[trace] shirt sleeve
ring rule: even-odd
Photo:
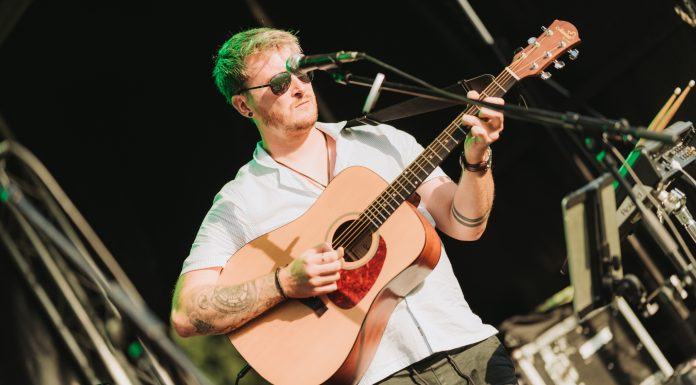
[[[184,262],[181,274],[194,270],[213,267],[224,267],[228,259],[238,250],[246,244],[246,233],[240,210],[232,201],[221,192],[216,195],[211,208],[206,215],[193,242],[189,255]]]
[[[380,128],[383,128],[385,134],[389,136],[391,141],[397,148],[402,157],[403,167],[406,167],[424,151],[424,147],[419,143],[416,140],[411,134],[388,125],[380,125]],[[432,179],[443,176],[447,177],[447,174],[438,165],[434,170],[423,182],[424,183]]]

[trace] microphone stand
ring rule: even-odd
[[[555,126],[569,130],[600,134],[604,133],[614,136],[628,136],[648,139],[668,143],[676,143],[679,139],[677,134],[649,131],[641,127],[632,127],[625,119],[617,120],[605,119],[583,115],[570,111],[565,113],[535,108],[525,108],[513,105],[500,105],[472,99],[436,88],[437,87],[428,88],[403,84],[394,82],[383,81],[380,88],[387,91],[408,95],[415,96],[461,105],[473,105],[487,108],[504,113],[506,117],[516,120]],[[355,85],[367,87],[372,87],[374,83],[374,78],[357,76],[339,67],[327,71],[337,83],[344,85]],[[398,71],[389,65],[388,69]],[[366,55],[365,59],[372,59]]]
[[[506,117],[527,122],[544,124],[582,133],[599,138],[595,143],[600,143],[606,155],[601,159],[601,163],[614,177],[627,192],[644,218],[643,224],[662,250],[680,271],[687,284],[696,296],[696,271],[693,264],[688,263],[681,254],[676,243],[651,211],[644,206],[641,200],[636,197],[627,181],[618,171],[618,163],[611,154],[611,146],[605,140],[606,136],[625,135],[673,144],[680,140],[677,134],[652,132],[640,127],[631,127],[626,119],[614,120],[588,116],[569,111],[564,113],[535,108],[524,108],[512,105],[499,105],[472,99],[437,88],[411,75],[368,55],[364,55],[363,58],[379,66],[390,70],[425,87],[420,87],[385,81],[381,82],[381,88],[388,91],[444,101],[455,104],[484,107],[504,113]],[[339,63],[335,68],[327,70],[336,82],[343,85],[351,84],[373,88],[374,79],[357,76],[344,70]]]

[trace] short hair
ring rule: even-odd
[[[216,57],[212,76],[217,87],[227,101],[231,104],[231,99],[240,89],[244,88],[244,84],[248,77],[246,73],[245,63],[246,57],[274,48],[290,46],[301,53],[301,48],[295,32],[263,27],[246,30],[236,33],[221,46]]]

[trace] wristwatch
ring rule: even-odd
[[[460,158],[460,164],[463,169],[472,172],[476,172],[485,173],[491,167],[492,163],[492,150],[490,146],[486,150],[488,155],[487,159],[479,163],[471,164],[467,162],[464,151],[462,151]]]

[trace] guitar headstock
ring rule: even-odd
[[[536,38],[530,38],[528,41],[529,45],[516,54],[507,69],[517,80],[527,77],[534,76],[540,76],[544,79],[548,79],[551,75],[543,70],[553,63],[558,70],[565,66],[564,62],[557,58],[567,51],[571,60],[575,60],[579,54],[578,50],[570,49],[581,42],[576,27],[567,21],[555,20],[548,28],[542,27],[543,32]]]

